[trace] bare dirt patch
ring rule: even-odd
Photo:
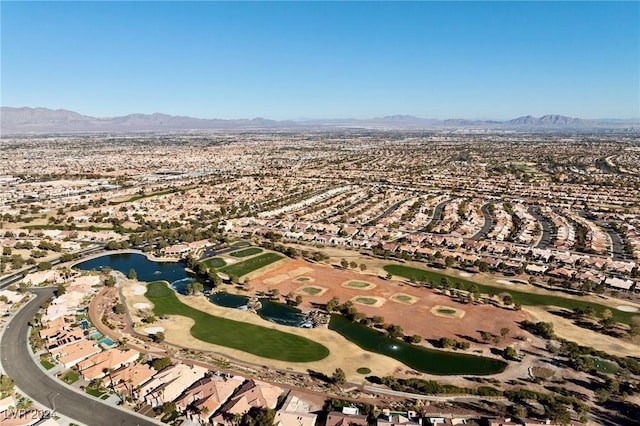
[[[303,276],[315,279],[314,284],[326,288],[327,292],[317,295],[306,295],[299,308],[303,310],[315,309],[314,306],[326,304],[331,298],[336,297],[341,304],[358,296],[367,297],[377,297],[388,301],[394,294],[402,293],[419,299],[419,303],[410,304],[386,303],[378,307],[358,303],[357,310],[369,316],[384,316],[385,322],[400,325],[406,334],[411,335],[415,334],[420,335],[425,339],[438,339],[443,336],[454,337],[455,335],[466,336],[471,340],[479,337],[478,330],[487,331],[499,336],[501,328],[506,327],[514,331],[513,335],[501,342],[500,347],[513,344],[515,337],[525,332],[520,332],[519,322],[529,318],[526,311],[505,310],[489,305],[464,304],[464,318],[455,321],[449,316],[435,316],[430,309],[437,305],[446,307],[457,306],[451,298],[436,291],[422,287],[413,286],[403,281],[385,280],[386,272],[382,276],[334,267],[319,263],[310,263],[300,259],[295,259],[279,265],[268,271],[259,271],[251,281],[252,292],[268,292],[271,288],[264,281],[275,276],[288,273],[301,267],[308,268]],[[280,295],[294,293],[301,287],[301,283],[293,278],[278,283]],[[362,288],[347,287],[342,285],[350,281],[368,282],[376,286],[364,292]]]
[[[449,318],[463,318],[465,314],[465,311],[461,309],[448,306],[437,305],[431,308],[431,313],[436,316],[444,317]]]
[[[390,297],[391,300],[395,302],[406,304],[410,305],[415,303],[419,300],[417,297],[413,296],[403,293],[396,293]]]

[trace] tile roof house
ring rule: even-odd
[[[132,363],[115,371],[103,378],[103,383],[107,386],[113,386],[116,391],[132,395],[134,389],[146,382],[157,372],[146,364]]]
[[[119,368],[123,365],[133,362],[139,357],[140,353],[134,350],[128,350],[124,351],[117,349],[109,349],[91,356],[77,364],[82,376],[86,380],[91,380],[105,376],[107,372]]]
[[[278,398],[283,391],[281,388],[259,380],[251,379],[246,382],[226,404],[220,409],[220,413],[213,420],[214,425],[232,425],[232,419],[235,414],[243,414],[253,407],[258,407],[275,408]]]
[[[183,411],[189,411],[188,416],[192,421],[206,423],[208,419],[233,393],[237,388],[241,386],[245,379],[240,376],[233,376],[229,377],[213,375],[200,379],[194,383],[175,401],[177,408]]]
[[[84,338],[82,339],[64,346],[54,348],[49,351],[65,368],[69,368],[73,366],[92,355],[99,353],[101,349],[95,346],[96,345],[92,342]]]
[[[154,408],[175,399],[186,389],[196,381],[204,377],[208,370],[203,367],[193,365],[177,364],[166,368],[157,374],[148,382],[141,387],[139,394],[144,400],[148,404]]]

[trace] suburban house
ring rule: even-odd
[[[133,390],[150,379],[157,372],[146,364],[140,364],[134,362],[113,372],[109,375],[103,378],[103,383],[107,386],[112,386],[116,392],[125,393],[131,395],[133,394]]]
[[[92,342],[84,338],[82,339],[64,346],[54,348],[49,351],[55,359],[62,364],[64,368],[69,368],[77,364],[92,355],[99,353],[102,350]]]
[[[259,380],[251,379],[241,386],[236,393],[228,402],[224,404],[219,413],[213,420],[213,425],[224,425],[231,426],[233,423],[233,417],[237,414],[241,415],[247,412],[251,407],[260,407],[273,408],[277,405],[278,397],[284,392],[281,388]]]
[[[206,423],[208,419],[233,393],[237,388],[241,386],[245,379],[240,376],[226,376],[214,375],[200,379],[192,385],[175,401],[178,409],[182,411],[189,411],[188,416],[192,421]]]
[[[118,349],[109,349],[91,356],[77,364],[82,376],[86,380],[91,380],[103,377],[109,372],[121,367],[123,365],[133,362],[139,357],[140,353],[134,350],[127,350],[123,351]]]
[[[198,380],[204,377],[208,369],[198,366],[182,364],[176,364],[165,369],[152,378],[148,384],[143,385],[140,394],[144,399],[146,403],[153,407],[160,406],[166,402],[174,401],[185,389]]]

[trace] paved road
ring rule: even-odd
[[[481,209],[483,213],[484,218],[484,222],[483,226],[480,231],[471,238],[476,241],[479,241],[486,238],[488,234],[494,226],[494,221],[492,216],[488,208],[489,204],[484,204]]]
[[[446,204],[452,201],[452,199],[446,199],[437,205],[434,209],[433,215],[432,218],[428,224],[419,231],[426,231],[429,226],[430,225],[434,226],[439,222],[442,220],[443,211]]]
[[[0,342],[0,351],[4,372],[15,380],[16,386],[30,398],[48,407],[52,407],[51,397],[55,406],[56,411],[75,420],[88,425],[155,425],[159,424],[150,419],[135,414],[106,404],[95,398],[70,388],[41,370],[32,357],[27,343],[28,323],[35,315],[42,303],[53,295],[54,288],[41,288],[32,290],[37,296],[19,311],[7,326]]]
[[[541,226],[542,231],[542,235],[537,244],[535,248],[545,249],[551,246],[554,238],[553,231],[551,224],[549,219],[541,213],[540,209],[536,206],[528,206],[528,213],[532,215],[538,222]]]

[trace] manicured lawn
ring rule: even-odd
[[[609,374],[615,374],[619,370],[618,366],[614,363],[604,359],[597,357],[593,357],[595,362],[595,369],[599,372]]]
[[[371,373],[371,370],[369,368],[365,367],[361,367],[356,370],[357,372],[358,373],[363,375]]]
[[[393,299],[402,302],[406,302],[404,303],[410,302],[413,300],[414,300],[411,296],[403,295],[395,295],[397,296],[393,296]]]
[[[241,241],[243,240],[235,242],[232,244],[230,245],[233,247],[245,247],[250,245],[250,243],[246,241]]]
[[[213,257],[202,261],[203,264],[210,268],[214,268],[215,269],[220,268],[226,266],[226,264],[225,260],[219,257]]]
[[[47,370],[48,370],[54,367],[55,365],[52,363],[46,360],[41,360],[40,362],[43,367]]]
[[[264,252],[263,251],[263,250],[257,247],[253,247],[241,250],[230,253],[230,256],[241,258],[250,256]]]
[[[372,286],[372,284],[367,282],[361,281],[350,281],[345,284],[345,285],[349,287],[358,288],[367,288]]]
[[[159,315],[178,315],[188,317],[194,320],[194,325],[189,332],[197,339],[214,344],[236,349],[262,357],[294,362],[308,362],[320,360],[329,355],[329,351],[326,347],[306,338],[277,330],[214,316],[183,304],[176,296],[175,292],[167,286],[164,281],[148,283],[146,296],[154,305],[154,314]]]
[[[310,295],[315,295],[323,291],[322,290],[322,289],[314,287],[304,287],[302,291]]]
[[[456,313],[456,311],[457,310],[453,309],[440,308],[436,310],[438,313],[447,315],[451,315]]]
[[[377,301],[378,300],[374,298],[364,297],[359,297],[355,298],[355,301],[362,304],[370,305],[374,305]]]
[[[585,308],[590,305],[600,317],[604,309],[610,309],[615,320],[623,323],[630,324],[633,316],[638,313],[625,312],[602,305],[586,301],[570,299],[559,296],[536,294],[480,284],[460,278],[449,276],[439,273],[402,265],[385,265],[384,270],[392,274],[409,279],[414,278],[419,282],[424,280],[432,282],[434,286],[438,286],[442,278],[445,277],[453,284],[460,283],[462,289],[468,289],[471,285],[475,285],[480,292],[490,294],[508,293],[513,297],[514,303],[518,303],[522,305],[539,306],[555,306],[572,310],[578,307]]]
[[[299,277],[298,279],[297,277],[295,281],[300,282],[305,282],[310,281],[310,278],[308,277]]]
[[[73,371],[68,371],[62,378],[63,381],[68,384],[72,384],[79,380],[79,374]]]
[[[95,397],[101,397],[105,393],[98,390],[92,388],[86,387],[85,390],[86,393],[91,395]]]
[[[277,261],[283,258],[281,255],[269,252],[235,264],[227,266],[221,269],[222,272],[240,277]]]

